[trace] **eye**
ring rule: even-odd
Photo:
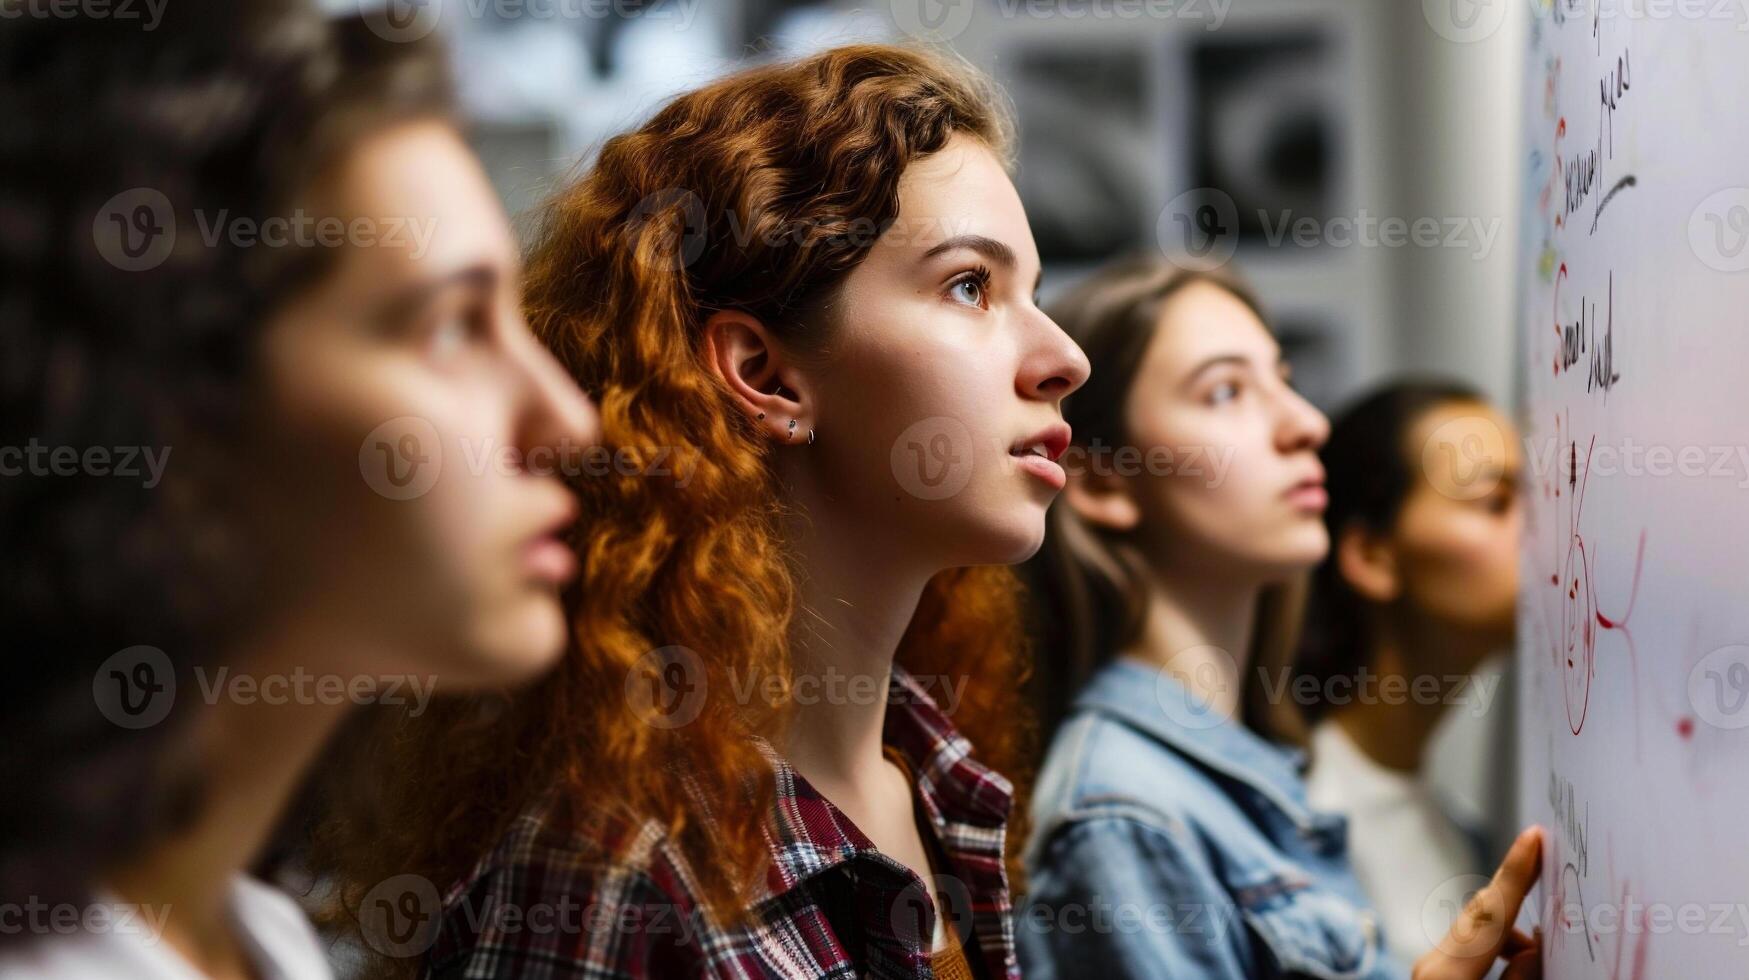
[[[1211,405],[1220,405],[1237,398],[1242,390],[1239,381],[1224,381],[1215,385],[1211,390],[1208,396],[1208,400]]]
[[[461,316],[449,316],[444,318],[433,328],[428,336],[426,346],[428,354],[437,360],[449,360],[468,343],[470,330]]]
[[[991,274],[987,268],[981,266],[957,276],[948,286],[948,296],[955,302],[982,308],[987,308]]]
[[[434,361],[445,362],[452,360],[464,352],[469,345],[478,341],[486,332],[486,313],[477,303],[445,310],[435,318],[425,334],[423,344],[426,355]]]

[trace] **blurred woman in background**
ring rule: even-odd
[[[1429,897],[1486,867],[1478,832],[1457,820],[1421,775],[1428,743],[1451,704],[1487,707],[1471,677],[1484,659],[1511,646],[1515,622],[1521,516],[1517,495],[1521,457],[1513,424],[1467,386],[1437,381],[1404,381],[1365,396],[1340,417],[1323,452],[1330,503],[1324,517],[1333,552],[1317,570],[1297,672],[1315,680],[1320,697],[1305,704],[1313,721],[1309,791],[1314,807],[1347,815],[1354,868],[1369,897],[1384,914],[1390,949],[1405,963],[1433,948],[1421,912]]]
[[[0,902],[41,915],[0,931],[0,977],[323,977],[330,973],[322,947],[292,900],[246,875],[326,738],[357,703],[522,680],[553,663],[564,641],[556,587],[574,565],[559,536],[577,510],[561,481],[516,465],[470,471],[463,451],[490,444],[518,454],[591,438],[594,410],[530,334],[519,312],[515,250],[501,208],[449,118],[445,64],[432,45],[388,43],[358,21],[331,23],[301,3],[179,0],[150,31],[115,13],[0,20],[0,447],[48,449],[0,478],[0,613],[11,675],[0,691]]]
[[[530,263],[530,309],[539,334],[602,403],[605,443],[616,464],[577,482],[591,533],[573,606],[575,648],[558,674],[525,695],[407,720],[385,734],[395,753],[379,824],[339,818],[331,845],[359,903],[376,881],[419,875],[446,898],[424,965],[431,976],[1016,976],[1006,848],[1014,766],[1025,755],[1016,582],[1007,568],[1039,547],[1068,437],[1058,406],[1086,378],[1086,359],[1034,302],[1041,262],[1006,164],[1009,136],[999,97],[969,69],[922,51],[855,45],[735,74],[678,97],[638,129],[608,140],[592,170],[553,199]]]
[[[1048,717],[1062,717],[1037,782],[1026,863],[1033,890],[1017,922],[1023,963],[1029,976],[1252,978],[1302,976],[1383,978],[1403,974],[1381,951],[1377,924],[1350,866],[1343,818],[1319,813],[1307,801],[1287,672],[1296,635],[1296,583],[1326,555],[1324,472],[1316,453],[1329,434],[1326,419],[1294,391],[1283,355],[1248,290],[1226,274],[1180,270],[1163,259],[1143,258],[1115,264],[1074,289],[1051,310],[1089,354],[1093,381],[1064,405],[1076,442],[1065,460],[1070,480],[1042,555],[1029,567],[1040,601],[1040,667]],[[1538,868],[1535,832],[1517,842],[1495,884],[1466,909],[1443,948],[1417,965],[1417,977],[1482,977],[1502,950],[1515,957],[1508,977],[1538,968],[1535,944],[1509,925]]]

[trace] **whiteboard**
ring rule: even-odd
[[[1542,878],[1527,913],[1544,929],[1548,977],[1671,980],[1749,977],[1749,4],[1732,0],[1513,0],[1532,17],[1523,107],[1527,160],[1521,230],[1519,342],[1527,504],[1519,611],[1520,816],[1548,828]]]

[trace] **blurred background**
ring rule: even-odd
[[[530,209],[612,135],[638,123],[674,94],[741,67],[859,40],[921,41],[946,45],[1000,81],[1013,102],[1020,137],[1017,182],[1045,263],[1047,297],[1117,254],[1156,249],[1233,261],[1264,298],[1304,393],[1328,413],[1383,378],[1411,371],[1455,375],[1510,406],[1518,206],[1522,157],[1518,120],[1527,18],[1506,16],[1507,0],[877,0],[861,3],[790,0],[379,0],[410,31],[440,30],[454,47],[465,112],[496,187],[526,234]],[[1510,692],[1504,683],[1486,715],[1454,710],[1434,749],[1433,772],[1455,809],[1491,826],[1510,816]],[[378,0],[332,0],[346,7]]]

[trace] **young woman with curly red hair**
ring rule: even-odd
[[[1007,166],[1008,130],[998,97],[977,75],[931,54],[884,46],[855,46],[736,74],[679,97],[636,130],[608,141],[593,169],[554,198],[529,263],[530,321],[601,407],[606,452],[575,479],[591,534],[580,545],[585,572],[571,593],[575,648],[557,674],[531,691],[391,721],[384,821],[336,820],[326,844],[345,877],[352,915],[373,887],[406,874],[444,893],[431,932],[391,952],[422,952],[430,976],[1017,976],[1006,854],[1015,769],[1027,751],[1018,700],[1022,659],[1013,564],[1034,553],[1064,473],[1054,460],[1068,444],[1059,403],[1087,377],[1085,357],[1034,301],[1041,263]]]

